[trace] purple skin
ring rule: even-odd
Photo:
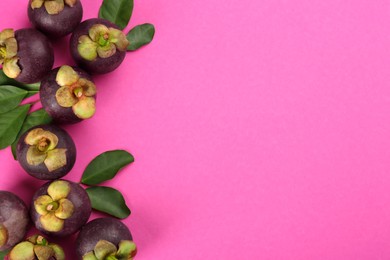
[[[56,99],[56,93],[60,86],[56,83],[56,78],[59,68],[56,68],[49,73],[42,81],[40,87],[40,99],[43,107],[46,111],[57,123],[62,124],[75,124],[83,120],[79,118],[73,113],[72,107],[66,108],[59,105]],[[84,71],[76,67],[72,68],[78,73],[81,78],[87,79],[93,82],[92,77]]]
[[[102,24],[108,27],[112,27],[120,30],[120,28],[111,22],[104,19],[98,18],[94,18],[85,21],[80,24],[73,33],[70,40],[70,48],[71,54],[78,66],[84,69],[88,72],[92,74],[103,74],[108,73],[116,69],[121,64],[125,57],[126,52],[117,50],[115,54],[108,58],[102,58],[98,57],[93,61],[89,61],[82,58],[78,52],[78,40],[80,36],[84,35],[88,35],[88,32],[91,27],[96,24]]]
[[[64,223],[64,227],[61,231],[57,232],[49,232],[45,230],[42,226],[39,221],[40,215],[36,211],[34,206],[34,202],[39,196],[43,195],[47,195],[47,189],[51,182],[49,182],[40,187],[36,193],[34,194],[30,208],[30,214],[32,221],[37,229],[43,233],[52,236],[59,237],[63,237],[68,236],[78,231],[88,220],[90,216],[92,211],[91,204],[90,200],[86,192],[79,184],[69,181],[63,180],[70,184],[70,192],[66,199],[70,200],[74,206],[74,213],[70,218],[66,219]]]
[[[27,29],[22,29],[15,31],[15,37],[17,41],[18,45],[18,50],[17,55],[19,58],[18,64],[22,72],[16,78],[17,81],[28,84],[38,82],[52,69],[54,62],[54,53],[51,44],[47,38],[40,32],[34,29],[29,28]]]
[[[22,135],[19,140],[17,146],[17,157],[20,164],[27,173],[32,176],[39,179],[44,180],[52,180],[60,178],[66,175],[73,167],[75,163],[76,159],[76,148],[74,143],[72,139],[67,132],[57,126],[51,125],[41,125],[32,128]],[[28,133],[35,128],[41,128],[51,132],[57,136],[59,140],[58,144],[55,148],[66,148],[67,164],[64,166],[49,173],[49,171],[44,163],[35,166],[28,164],[26,156],[29,146],[24,140]]]
[[[79,259],[81,260],[83,255],[93,250],[95,246],[99,240],[105,240],[110,242],[117,246],[121,240],[133,240],[130,232],[126,225],[121,222],[120,220],[112,218],[99,218],[91,221],[82,227],[76,241],[76,251]]]
[[[33,9],[31,8],[31,4],[32,0],[30,0],[28,4],[28,16],[30,21],[34,27],[41,31],[46,35],[51,38],[59,38],[64,36],[74,31],[74,30],[82,20],[83,10],[82,6],[80,0],[72,7],[65,5],[64,9],[58,14],[54,15],[48,14],[43,4],[41,8]]]
[[[19,197],[14,194],[10,192],[4,191],[0,191],[0,223],[7,229],[8,233],[8,239],[5,245],[0,247],[0,251],[6,250],[12,247],[16,244],[23,240],[28,228],[29,220],[28,210],[25,204]]]

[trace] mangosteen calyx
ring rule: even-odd
[[[81,119],[87,119],[92,117],[96,111],[95,98],[93,97],[96,93],[96,88],[95,84],[91,81],[84,78],[80,78],[77,72],[70,66],[64,65],[57,71],[56,81],[59,86],[61,86],[56,93],[56,99],[59,105],[66,108],[71,107],[76,116]]]
[[[26,157],[28,164],[35,166],[44,163],[46,166],[49,172],[51,172],[62,167],[66,165],[67,161],[66,157],[66,153],[67,149],[63,148],[56,148],[58,141],[58,137],[50,131],[46,131],[41,128],[36,128],[29,132],[25,138],[25,143],[29,145]]]
[[[79,37],[77,49],[81,57],[89,61],[93,61],[98,57],[103,58],[107,58],[113,56],[117,50],[122,51],[126,51],[129,43],[124,33],[120,30],[111,27],[109,28],[102,24],[94,24],[89,30],[87,35],[83,35]]]
[[[137,252],[136,246],[134,242],[130,240],[122,240],[119,244],[119,249],[112,243],[108,241],[104,240],[99,240],[96,244],[93,251],[91,251],[85,254],[82,259],[85,260],[132,260],[135,256]]]
[[[73,214],[74,210],[74,206],[72,202],[66,198],[68,197],[70,190],[70,186],[68,182],[60,180],[58,180],[51,183],[48,188],[47,193],[49,194],[40,196],[34,201],[34,207],[37,213],[40,215],[39,220],[44,229],[50,232],[57,232],[62,230],[64,225],[64,220],[70,218]]]
[[[36,9],[40,8],[44,5],[45,8],[48,14],[53,15],[60,13],[65,7],[65,4],[69,6],[69,7],[73,7],[77,2],[77,0],[32,0],[30,5],[32,9]]]
[[[8,231],[6,227],[2,224],[0,222],[0,247],[4,246],[7,243],[8,239]]]
[[[16,78],[21,72],[18,62],[19,58],[17,57],[18,47],[17,41],[15,37],[14,30],[12,29],[5,29],[0,32],[0,65],[3,65],[3,69],[5,74],[10,78]]]
[[[24,241],[14,246],[8,255],[8,260],[31,259],[50,260],[54,258],[56,260],[65,260],[65,256],[64,252],[62,248],[56,244],[49,243],[46,238],[40,235],[35,235],[28,238]]]

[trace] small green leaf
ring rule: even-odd
[[[22,89],[29,91],[39,91],[40,85],[40,83],[26,84],[21,83],[13,79],[9,78],[4,74],[3,70],[0,70],[0,86],[3,85],[10,85],[15,86]]]
[[[114,23],[120,28],[123,30],[128,24],[132,14],[133,10],[134,3],[133,0],[103,0],[103,2],[100,8],[99,13],[99,18],[102,18],[110,21]]]
[[[155,33],[155,29],[153,25],[151,24],[146,23],[134,27],[134,28],[130,30],[126,37],[130,43],[127,49],[128,51],[132,51],[136,50],[145,45],[149,44],[153,39]]]
[[[83,174],[81,182],[88,185],[95,185],[100,183],[104,181],[112,179],[117,174],[120,169],[134,161],[134,157],[126,151],[122,150],[116,150],[112,151],[108,151],[99,155],[91,161],[85,170]]]
[[[122,219],[128,217],[131,213],[130,209],[128,208],[124,199],[122,195],[118,190],[108,187],[94,186],[96,187],[90,187],[86,189],[86,193],[87,192],[92,204],[92,208],[106,213],[118,218]]]
[[[30,108],[30,105],[22,105],[24,106],[19,106],[12,110],[6,113],[0,115],[0,149],[4,149],[10,145],[14,142],[22,126],[25,119]]]
[[[18,135],[16,139],[12,144],[11,147],[12,153],[14,157],[15,161],[17,159],[16,154],[16,149],[18,141],[21,135],[23,134],[29,129],[35,126],[40,125],[48,124],[52,122],[52,119],[47,113],[44,109],[40,109],[33,112],[27,116],[20,131],[19,131]]]
[[[5,256],[9,253],[10,249],[4,251],[0,251],[0,260],[4,260]]]
[[[17,107],[23,99],[27,94],[28,93],[26,90],[20,89],[16,87],[8,85],[2,85],[4,86],[0,86],[0,114],[3,113],[7,112]]]

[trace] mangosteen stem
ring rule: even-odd
[[[119,259],[115,256],[111,255],[105,258],[107,259],[104,260],[117,260]]]
[[[83,94],[83,89],[80,87],[78,87],[74,89],[74,93],[76,97],[80,98]]]
[[[98,44],[103,47],[104,45],[105,47],[108,43],[109,36],[107,34],[103,34],[105,35],[102,35],[99,37]]]
[[[36,244],[41,245],[47,245],[47,241],[44,237],[39,235],[36,240]]]
[[[50,203],[49,203],[46,208],[47,211],[53,211],[57,210],[59,206],[58,202],[54,201]]]
[[[49,146],[50,141],[47,138],[43,137],[39,140],[39,141],[37,145],[37,149],[41,152],[42,152],[46,151],[48,146]]]

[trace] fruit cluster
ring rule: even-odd
[[[0,256],[8,260],[30,259],[49,260],[58,260],[65,259],[65,254],[60,246],[49,242],[46,237],[67,237],[78,232],[76,252],[78,259],[87,260],[124,260],[133,259],[137,251],[128,227],[119,220],[111,217],[101,218],[88,222],[93,208],[120,218],[127,217],[130,213],[121,194],[113,188],[95,186],[85,189],[79,184],[62,178],[72,170],[76,160],[76,147],[70,135],[57,124],[73,124],[92,117],[95,113],[97,88],[91,75],[108,73],[118,68],[125,58],[126,52],[135,50],[152,41],[154,34],[154,28],[150,23],[137,26],[126,35],[122,31],[128,24],[133,8],[133,0],[104,0],[100,9],[99,18],[88,19],[82,22],[83,8],[80,0],[28,0],[28,17],[34,28],[26,28],[17,30],[5,29],[0,32],[0,63],[3,73],[0,77],[0,150],[11,145],[15,157],[26,172],[37,179],[48,181],[35,192],[29,207],[16,195],[7,191],[0,191]],[[96,185],[115,176],[120,169],[135,159],[125,151],[109,151],[98,156],[87,167],[80,182],[87,185]],[[72,56],[77,66],[64,65],[53,69],[54,53],[50,39],[57,39],[71,34],[69,48]],[[19,105],[23,99],[35,94],[38,92],[43,109],[28,114],[31,105]],[[25,238],[30,222],[42,233]],[[8,127],[6,131],[2,131],[1,124],[7,120],[12,127]],[[101,166],[102,162],[106,163],[103,171]],[[109,206],[101,201],[106,201],[113,205]]]

